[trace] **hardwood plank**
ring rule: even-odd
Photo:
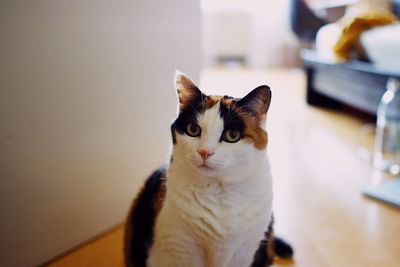
[[[78,267],[82,266],[105,267],[124,267],[123,254],[123,236],[124,230],[122,225],[113,231],[98,239],[67,255],[48,265],[48,267],[69,267],[74,266]]]

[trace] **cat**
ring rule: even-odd
[[[278,256],[291,258],[293,252],[291,246],[281,239],[273,237],[272,194],[272,180],[269,162],[266,151],[268,136],[265,128],[267,112],[270,106],[271,96],[270,87],[263,85],[258,87],[240,99],[227,96],[213,96],[204,94],[189,77],[179,72],[175,75],[175,84],[179,102],[178,116],[171,126],[172,142],[172,153],[169,166],[158,169],[148,178],[133,204],[127,219],[125,233],[125,266],[134,267],[247,267],[269,266],[272,264],[275,252]]]

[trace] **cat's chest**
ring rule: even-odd
[[[224,243],[229,242],[236,239],[240,239],[246,229],[252,229],[256,224],[266,222],[270,208],[267,198],[252,201],[250,198],[244,199],[239,193],[226,196],[214,195],[213,194],[207,195],[195,192],[189,192],[186,196],[176,195],[172,197],[176,206],[175,210],[186,224],[198,238],[203,238],[208,241],[212,241]]]
[[[239,263],[237,266],[244,266],[250,262],[268,226],[271,215],[271,202],[267,194],[260,197],[255,201],[250,198],[242,199],[243,195],[231,195],[223,196],[210,194],[206,195],[197,192],[181,191],[167,197],[155,229],[156,233],[155,243],[157,247],[167,247],[172,250],[176,249],[179,253],[192,256],[191,262],[203,262],[203,266],[235,266],[232,262]]]
[[[154,258],[165,258],[161,254],[179,255],[179,259],[170,265],[175,266],[231,266],[248,266],[252,261],[254,254],[258,247],[270,222],[271,209],[266,198],[249,206],[249,203],[231,201],[231,204],[214,202],[216,199],[203,198],[193,193],[190,197],[186,195],[182,198],[167,199],[156,227],[155,250],[151,253]]]
[[[234,206],[231,210],[225,210],[218,216],[206,219],[207,215],[203,217],[199,217],[198,222],[194,222],[194,227],[192,228],[196,242],[202,245],[201,249],[207,253],[206,258],[208,261],[205,266],[248,266],[252,259],[263,237],[269,223],[268,217],[270,217],[268,206],[264,206],[264,210],[260,206],[259,210],[253,207],[238,211]]]

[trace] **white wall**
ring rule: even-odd
[[[22,1],[9,0],[0,2],[0,232],[0,266],[35,266],[119,223],[124,219],[129,205],[137,189],[149,172],[167,159],[170,137],[169,126],[175,114],[176,104],[172,80],[175,67],[193,76],[197,80],[200,68],[200,13],[198,1],[157,0],[138,1],[54,0]]]

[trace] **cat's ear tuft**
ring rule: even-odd
[[[237,102],[238,106],[245,110],[250,112],[257,116],[262,116],[266,114],[269,108],[271,100],[271,92],[270,88],[266,85],[263,85],[256,88],[249,93],[243,98]]]
[[[177,92],[178,97],[180,105],[185,105],[194,101],[196,101],[201,100],[202,94],[200,90],[191,79],[184,74],[177,70],[176,72],[175,79],[175,85]]]

